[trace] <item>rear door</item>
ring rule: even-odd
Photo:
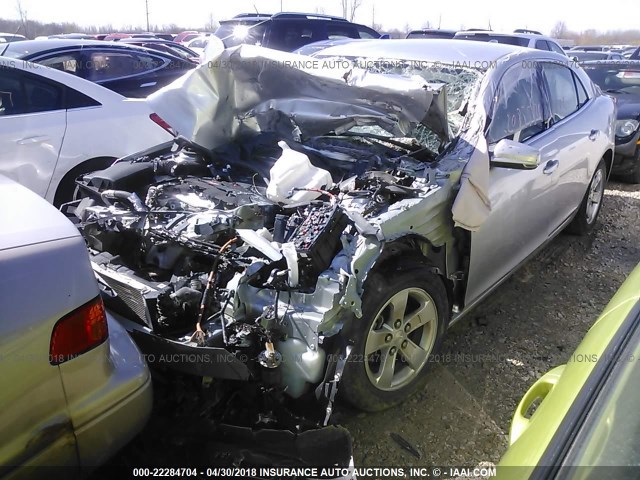
[[[64,106],[64,86],[32,73],[10,68],[0,68],[0,172],[44,197],[56,165],[66,130],[66,112]]]
[[[549,175],[553,182],[549,194],[554,198],[554,208],[548,212],[550,216],[548,232],[549,235],[571,215],[580,204],[585,193],[590,179],[589,164],[597,163],[598,159],[589,159],[595,155],[594,143],[606,135],[598,129],[588,105],[588,98],[585,88],[569,67],[556,63],[542,62],[543,87],[549,100],[550,111],[546,122],[550,126],[541,139],[545,149],[556,154],[552,160],[555,166],[549,166],[546,170],[555,169]]]

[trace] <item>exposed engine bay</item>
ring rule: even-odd
[[[177,147],[157,155],[121,160],[108,169],[85,175],[80,184],[85,197],[73,211],[90,249],[97,274],[107,294],[108,307],[128,319],[135,320],[153,341],[164,343],[169,350],[182,353],[203,347],[219,355],[216,362],[204,362],[181,369],[207,376],[240,380],[257,377],[267,384],[283,388],[288,396],[298,398],[321,381],[326,369],[326,340],[339,332],[348,315],[358,314],[357,293],[347,291],[359,247],[368,236],[377,243],[385,239],[384,220],[407,211],[412,203],[434,195],[441,189],[430,166],[434,153],[408,142],[404,148],[365,136],[317,137],[292,147],[267,133],[251,140],[251,162],[235,161],[212,162],[189,146]],[[421,225],[407,225],[409,231]]]

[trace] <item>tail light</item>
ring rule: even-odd
[[[175,133],[170,125],[156,113],[152,113],[149,117],[152,121],[161,127],[169,133],[173,135],[175,135]]]
[[[640,71],[631,71],[627,70],[622,72],[622,78],[629,79],[640,79]]]
[[[58,365],[92,349],[101,344],[108,338],[108,327],[106,314],[102,300],[99,296],[66,315],[55,324],[51,337],[49,362],[53,365]]]

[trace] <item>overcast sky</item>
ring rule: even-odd
[[[529,28],[549,33],[558,20],[564,20],[570,30],[596,29],[600,31],[622,29],[637,29],[640,25],[640,0],[615,0],[602,8],[592,7],[585,1],[536,0],[525,2],[514,0],[421,0],[362,0],[362,5],[356,13],[356,22],[371,25],[375,9],[375,22],[387,29],[396,28],[403,29],[407,24],[412,28],[420,28],[428,21],[435,27],[441,21],[441,28],[486,28],[490,20],[493,30],[511,31],[516,28]],[[150,23],[159,25],[175,23],[181,25],[198,27],[206,24],[212,14],[216,20],[228,18],[238,13],[256,11],[267,13],[280,11],[281,3],[285,11],[316,12],[319,7],[327,14],[341,15],[341,0],[234,0],[230,1],[210,0],[147,0],[149,4]],[[67,21],[87,25],[113,24],[114,26],[133,25],[145,26],[145,0],[20,0],[30,19],[44,21],[60,22]],[[0,18],[18,18],[16,0],[0,0]]]

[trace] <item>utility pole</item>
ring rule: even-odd
[[[151,31],[150,30],[149,17],[149,11],[148,0],[145,0],[146,12],[146,22],[147,32]]]
[[[283,0],[280,0],[280,12],[283,12]]]

